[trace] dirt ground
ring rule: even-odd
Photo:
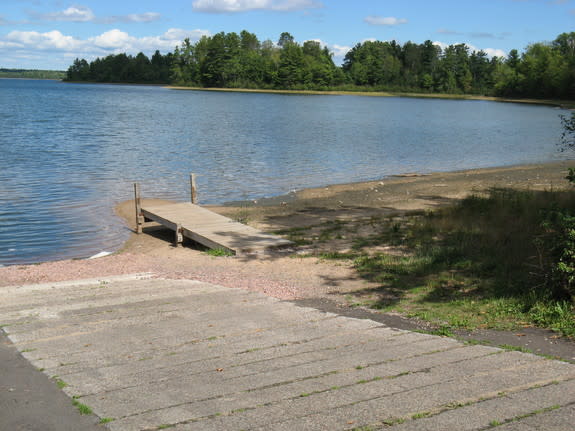
[[[350,265],[339,262],[328,262],[304,255],[314,251],[306,247],[292,248],[262,254],[234,257],[215,257],[207,255],[192,244],[174,248],[172,243],[173,233],[158,227],[147,227],[141,235],[133,234],[121,251],[112,255],[97,259],[71,260],[22,266],[18,265],[0,268],[0,286],[88,278],[139,272],[152,272],[161,277],[195,279],[231,287],[257,291],[282,299],[293,300],[327,309],[336,309],[344,313],[351,313],[346,296],[370,287],[366,281],[358,277]],[[567,161],[547,164],[484,169],[427,175],[409,174],[370,182],[347,184],[303,190],[280,197],[232,204],[210,208],[217,212],[267,231],[276,231],[317,225],[336,220],[351,222],[388,214],[401,214],[408,210],[431,209],[453,202],[472,193],[480,193],[492,187],[544,190],[566,188]],[[560,342],[544,331],[536,332],[533,339],[524,336],[517,342],[544,353],[555,354]],[[355,238],[347,233],[345,237],[322,243],[324,251],[346,251]],[[130,229],[134,229],[135,214],[134,203],[130,201],[119,204],[116,213],[125,220]],[[399,316],[379,315],[378,319],[399,327],[416,328],[425,327],[425,323],[410,321]],[[565,350],[558,355],[570,359],[575,357],[574,344],[567,342]],[[369,224],[363,223],[356,235],[368,234]],[[482,338],[488,339],[493,335],[483,333]],[[512,344],[506,339],[505,344]]]

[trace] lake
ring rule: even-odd
[[[1,79],[0,84],[0,265],[27,263],[86,256],[119,248],[130,232],[113,214],[115,204],[133,197],[133,181],[140,181],[144,196],[188,200],[190,172],[197,173],[200,203],[218,203],[284,194],[292,190],[337,183],[370,180],[401,173],[444,171],[553,161],[568,157],[559,151],[562,110],[551,107],[482,101],[319,95],[292,95],[191,91],[180,91],[157,87],[117,85],[67,84],[63,82]]]

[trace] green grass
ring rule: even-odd
[[[533,353],[533,351],[524,347],[518,346],[514,346],[506,344],[502,344],[497,346],[500,348],[509,351],[518,351],[524,353]]]
[[[228,250],[220,248],[216,248],[214,249],[210,249],[205,251],[205,254],[216,257],[225,257],[232,256],[235,254],[234,253]]]
[[[556,223],[558,210],[575,213],[575,193],[571,191],[521,191],[505,189],[494,189],[486,196],[472,196],[455,205],[430,212],[419,212],[400,217],[379,217],[365,221],[375,233],[355,239],[352,252],[341,253],[325,250],[318,255],[324,259],[347,259],[352,261],[356,271],[364,279],[379,286],[354,293],[349,302],[384,311],[393,311],[432,322],[443,335],[450,335],[454,329],[489,328],[511,330],[527,326],[536,326],[550,329],[567,336],[575,336],[574,300],[571,295],[575,288],[558,282],[552,268],[555,263],[553,255],[561,224]],[[395,253],[370,253],[370,247],[394,247]],[[298,230],[298,235],[305,240],[312,238],[313,231]],[[338,232],[344,236],[351,225],[338,224]],[[571,234],[575,242],[575,228]],[[313,244],[321,244],[320,239]],[[570,270],[567,264],[565,272]]]
[[[101,418],[99,422],[100,424],[104,424],[112,422],[116,419],[115,418],[105,417],[106,418]]]
[[[76,396],[73,400],[72,404],[76,407],[81,415],[89,415],[93,414],[93,413],[92,409],[88,406],[84,404],[79,402]]]
[[[55,377],[54,379],[56,383],[57,386],[61,389],[63,389],[69,385],[66,382],[59,378]]]

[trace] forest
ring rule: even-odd
[[[290,33],[284,32],[275,43],[270,40],[261,42],[256,35],[244,30],[240,34],[220,32],[212,36],[205,36],[193,44],[187,39],[171,53],[163,55],[157,50],[151,58],[142,53],[133,56],[125,54],[112,55],[89,62],[77,58],[66,73],[66,81],[114,82],[119,83],[165,84],[195,87],[288,90],[392,91],[409,92],[489,95],[496,96],[564,99],[575,100],[575,32],[561,34],[551,42],[540,42],[529,45],[521,54],[514,48],[507,57],[489,57],[485,51],[473,51],[465,44],[452,45],[442,48],[429,40],[419,44],[407,42],[402,45],[394,41],[366,41],[355,45],[346,55],[341,66],[337,66],[330,51],[315,41],[297,42]]]
[[[37,79],[51,79],[58,80],[66,78],[66,73],[62,71],[48,70],[26,69],[12,69],[0,68],[0,78],[14,78]]]

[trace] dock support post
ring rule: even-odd
[[[136,220],[136,233],[140,234],[141,232],[142,234],[142,228],[144,220],[144,218],[142,214],[141,206],[141,202],[140,187],[138,183],[134,183],[135,202]]]
[[[183,239],[183,231],[182,226],[179,222],[176,227],[175,236],[175,241],[174,245],[177,247],[181,245],[182,245]]]
[[[192,173],[190,175],[191,196],[191,203],[193,204],[197,204],[197,197],[196,178],[196,174]]]

